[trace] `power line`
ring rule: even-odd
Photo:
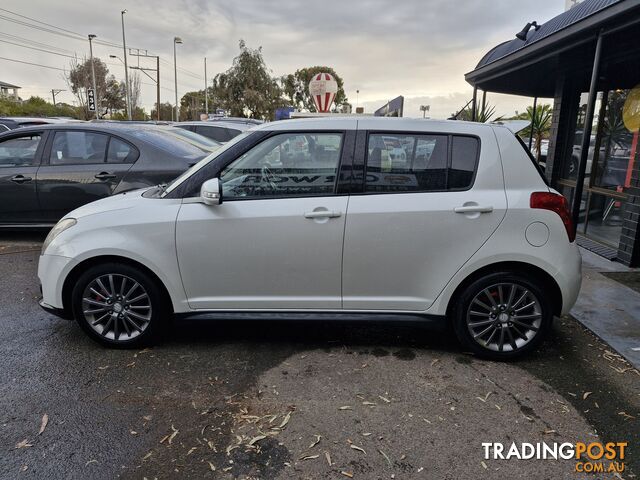
[[[36,63],[28,62],[4,57],[0,57],[0,60],[4,60],[18,63],[36,66],[40,67],[45,68],[62,71],[66,71],[67,70],[56,67],[48,66]]]
[[[77,52],[70,50],[40,42],[39,42],[26,38],[15,35],[0,32],[0,36],[10,39],[10,40],[19,41],[23,43],[43,48],[46,48],[75,55]]]
[[[72,31],[30,18],[5,9],[0,8],[1,11],[4,11],[16,16],[22,17],[46,26],[38,25],[14,18],[8,17],[4,15],[0,15],[0,19],[35,29],[41,31],[80,41],[86,41],[86,36],[77,32]],[[115,48],[122,48],[122,45],[104,40],[95,40],[95,43],[104,46]]]
[[[35,47],[24,45],[23,45],[6,40],[0,39],[0,43],[1,42],[17,46],[24,48],[26,48],[43,52],[50,54],[61,56],[74,59],[78,57],[61,53],[58,53],[51,51]]]

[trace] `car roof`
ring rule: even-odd
[[[271,122],[254,127],[252,130],[280,131],[320,129],[318,130],[349,129],[357,128],[371,130],[410,131],[451,132],[471,134],[493,128],[505,128],[501,126],[481,123],[456,120],[438,120],[401,117],[380,117],[357,115],[340,115],[342,116],[289,119]]]
[[[217,121],[213,122],[205,121],[186,121],[184,122],[174,123],[173,126],[187,125],[190,126],[200,126],[204,125],[207,126],[221,128],[228,128],[238,130],[246,130],[258,125],[256,124],[249,124],[237,122],[231,122]]]

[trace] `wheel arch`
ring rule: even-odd
[[[452,313],[453,308],[456,304],[459,297],[466,287],[478,279],[488,274],[503,271],[507,271],[519,274],[524,274],[537,279],[543,289],[550,289],[553,308],[553,315],[558,316],[561,314],[563,302],[562,293],[560,287],[556,281],[551,275],[541,268],[528,263],[515,261],[503,261],[486,265],[469,274],[456,288],[450,298],[447,305],[447,316],[449,317]]]
[[[65,279],[62,290],[62,299],[64,311],[72,312],[71,298],[74,285],[78,278],[88,269],[94,266],[106,263],[121,263],[139,269],[152,278],[161,290],[168,306],[171,308],[171,313],[174,312],[173,302],[168,290],[164,283],[155,272],[141,262],[126,257],[115,255],[102,255],[89,258],[82,261],[71,270]]]

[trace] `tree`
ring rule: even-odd
[[[338,85],[338,90],[335,97],[333,111],[337,111],[343,108],[344,105],[348,104],[347,98],[343,87],[344,83],[341,77],[337,74],[333,68],[325,66],[314,66],[305,68],[299,69],[293,74],[286,75],[281,78],[282,89],[285,97],[292,105],[299,109],[304,109],[315,112],[316,108],[308,88],[310,82],[314,76],[321,72],[329,73],[333,76]]]
[[[552,113],[552,107],[548,104],[538,105],[534,114],[532,106],[527,107],[526,111],[519,114],[516,118],[529,121],[530,125],[519,133],[525,138],[529,138],[533,131],[533,138],[535,142],[535,154],[537,159],[539,160],[541,156],[541,144],[543,139],[548,138],[551,127]]]
[[[200,114],[204,112],[205,108],[204,94],[204,90],[199,90],[185,93],[180,100],[180,121],[196,120],[200,120]]]
[[[164,120],[168,121],[172,119],[172,116],[174,112],[174,108],[172,104],[168,102],[160,103],[160,120]],[[150,115],[152,119],[157,119],[157,109],[153,108]]]
[[[456,116],[457,120],[469,121],[473,121],[481,123],[485,123],[491,121],[495,113],[495,107],[488,104],[480,104],[476,106],[476,118],[477,119],[473,120],[472,115],[472,106],[470,105],[465,107],[462,111],[458,112],[457,117],[455,113],[451,116]],[[502,119],[502,117],[499,117],[493,120],[497,121]]]
[[[33,117],[60,116],[78,118],[78,109],[72,106],[60,103],[55,106],[44,99],[40,97],[32,97],[27,100],[22,102],[18,102],[8,99],[0,98],[0,116],[28,116]]]
[[[93,116],[93,112],[89,112],[87,98],[87,89],[92,88],[92,79],[91,60],[85,58],[83,62],[79,64],[76,59],[71,62],[71,68],[66,78],[67,83],[70,89],[77,99],[79,105],[83,107],[85,114],[84,116],[86,120]],[[106,79],[108,74],[108,69],[105,63],[98,58],[94,56],[93,61],[95,71],[96,89],[96,101],[100,101],[99,109],[103,106],[103,100],[106,95],[107,89]]]
[[[101,99],[103,105],[109,113],[111,117],[117,112],[124,110],[126,107],[126,94],[124,82],[118,82],[113,74],[106,79],[106,89],[105,96]]]
[[[139,72],[132,72],[129,76],[129,84],[131,107],[132,115],[136,108],[140,107],[141,91],[141,80]]]
[[[231,68],[226,71],[215,76],[213,86],[210,91],[214,107],[226,109],[233,116],[267,119],[274,118],[275,109],[284,104],[281,98],[281,92],[277,80],[271,76],[262,56],[262,47],[251,49],[247,47],[244,41],[239,41],[240,54],[234,58]]]

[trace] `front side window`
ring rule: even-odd
[[[108,135],[90,132],[78,131],[57,131],[53,140],[50,156],[50,165],[59,165],[92,164],[105,163],[105,158],[108,139]]]
[[[472,137],[452,136],[437,134],[407,134],[386,133],[369,135],[365,191],[373,193],[393,193],[442,191],[450,189],[465,189],[471,186],[478,156],[478,140]]]
[[[33,134],[24,135],[0,141],[0,168],[5,167],[10,167],[31,166],[34,162],[37,149],[41,139],[41,133],[31,133]]]
[[[290,133],[276,135],[263,141],[226,167],[220,175],[225,199],[330,195],[334,193],[342,145],[342,135],[337,133]]]

